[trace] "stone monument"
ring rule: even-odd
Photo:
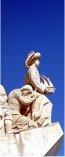
[[[50,79],[43,75],[41,77],[37,68],[39,66],[41,54],[38,52],[31,51],[28,55],[28,56],[25,62],[26,67],[28,68],[25,79],[25,84],[23,87],[16,89],[12,90],[8,96],[6,95],[6,91],[2,85],[0,85],[0,152],[1,156],[6,157],[12,156],[31,157],[36,157],[51,156],[55,156],[59,150],[61,146],[63,134],[63,132],[59,123],[58,122],[54,123],[53,124],[51,120],[52,110],[52,106],[53,106],[49,99],[47,98],[46,94],[50,94],[55,92],[55,89]]]

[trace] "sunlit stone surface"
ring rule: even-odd
[[[42,157],[46,155],[46,154],[49,155],[56,155],[56,152],[57,154],[59,147],[60,149],[63,133],[63,132],[59,124],[60,123],[55,123],[51,125],[44,128],[40,128],[35,130],[35,129],[31,131],[27,131],[22,133],[20,133],[21,142],[20,142],[23,149],[22,150],[21,155],[24,155],[24,157],[28,157],[26,156],[30,157],[34,156],[37,157],[37,156]]]
[[[19,134],[15,134],[15,143],[11,143],[11,141],[9,141],[8,137],[2,138],[4,137],[1,137],[0,142],[0,156],[4,156],[6,157],[13,156],[17,155],[15,156],[28,157],[42,157],[46,155],[46,156],[50,155],[52,156],[56,155],[59,150],[61,146],[63,134],[63,132],[61,128],[59,123],[56,123],[52,124],[46,127],[42,128],[34,129],[22,132]]]

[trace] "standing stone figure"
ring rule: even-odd
[[[36,122],[40,128],[40,126],[45,126],[51,123],[51,118],[52,108],[52,104],[49,100],[45,95],[45,94],[49,94],[54,93],[55,90],[52,83],[51,82],[48,78],[43,76],[43,77],[42,81],[41,81],[39,72],[37,68],[38,67],[40,62],[39,61],[41,56],[40,53],[37,52],[36,54],[33,50],[28,56],[25,62],[26,67],[28,68],[28,72],[27,72],[25,80],[25,84],[30,85],[33,89],[34,93],[35,91],[36,98],[32,105],[32,120]]]

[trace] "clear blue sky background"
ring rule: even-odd
[[[63,36],[64,34],[63,29],[64,25],[63,20],[64,7],[63,0],[13,0],[2,0],[2,51],[2,60],[1,58],[2,64],[2,72],[1,76],[2,80],[1,83],[5,88],[8,95],[11,90],[18,88],[24,85],[24,79],[26,72],[27,68],[26,70],[24,63],[28,53],[32,50],[40,52],[42,57],[41,58],[41,63],[39,68],[40,74],[43,74],[50,78],[56,88],[56,92],[52,95],[48,96],[50,100],[51,100],[53,104],[52,121],[53,122],[59,122],[63,130],[64,128],[64,78],[64,73],[63,75],[64,69],[64,51],[63,46],[64,48],[63,41]],[[63,156],[64,154],[64,146],[62,143],[62,147],[58,154],[58,156]]]

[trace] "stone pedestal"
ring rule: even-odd
[[[9,139],[7,138],[9,137],[5,137],[5,140],[4,137],[1,137],[0,144],[0,156],[7,157],[11,157],[9,156],[14,157],[14,156],[18,157],[16,156],[27,157],[36,157],[51,156],[55,156],[59,150],[61,146],[63,134],[63,132],[61,128],[59,123],[54,123],[46,127],[41,128],[33,129],[26,131],[22,132],[19,134],[15,134],[15,143],[10,143]],[[1,139],[3,138],[4,140]]]

